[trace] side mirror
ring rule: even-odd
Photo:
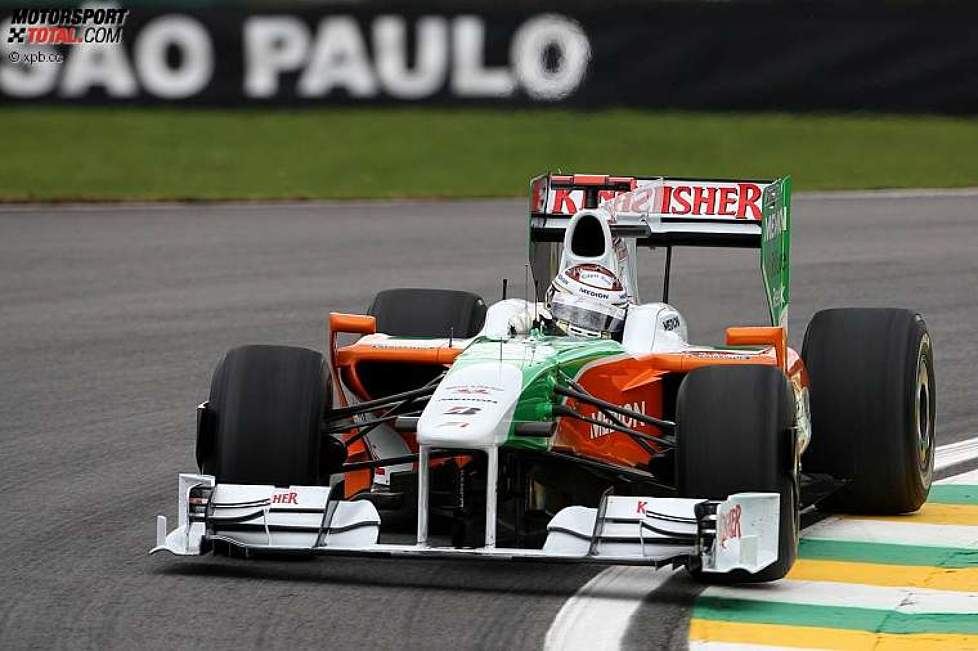
[[[777,363],[780,368],[786,369],[787,359],[787,334],[785,328],[778,326],[771,327],[731,327],[726,329],[726,344],[731,346],[742,345],[767,345],[773,347],[775,351]]]
[[[365,335],[376,333],[376,317],[367,315],[359,315],[339,313],[334,313],[329,314],[329,329],[332,334],[342,333],[361,334]]]

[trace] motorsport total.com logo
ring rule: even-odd
[[[89,43],[121,43],[123,26],[130,10],[114,8],[22,8],[13,10],[7,39],[7,43],[34,45],[73,45]]]

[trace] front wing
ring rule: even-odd
[[[738,493],[722,501],[605,495],[598,508],[574,506],[561,509],[548,524],[548,536],[542,549],[502,548],[490,543],[476,549],[433,546],[419,520],[419,535],[416,544],[388,544],[378,542],[381,520],[374,504],[365,500],[340,501],[338,492],[325,487],[216,484],[213,476],[182,473],[179,479],[178,527],[167,534],[167,518],[157,517],[157,541],[150,553],[166,551],[184,557],[208,552],[214,542],[223,542],[246,550],[327,554],[426,557],[467,557],[660,566],[686,565],[721,574],[740,569],[754,574],[777,561],[778,541],[779,496],[774,493]]]

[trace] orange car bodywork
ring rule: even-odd
[[[616,356],[600,359],[584,368],[575,380],[594,397],[655,417],[671,419],[673,414],[665,413],[665,382],[697,368],[713,365],[759,364],[777,366],[783,370],[797,394],[809,384],[801,356],[788,346],[784,327],[733,327],[726,330],[726,346],[754,346],[756,349],[695,348],[682,352]],[[372,334],[376,328],[373,317],[333,313],[330,317],[329,341],[330,360],[334,383],[340,382],[361,400],[376,398],[367,393],[357,373],[357,365],[364,361],[450,366],[463,349],[446,345],[434,347],[389,347],[360,342],[341,347],[336,347],[336,334],[341,333]],[[627,435],[593,424],[570,418],[560,418],[553,442],[554,450],[627,467],[644,467],[653,455]],[[346,474],[346,494],[351,495],[370,487],[371,471],[362,470]],[[569,398],[565,404],[585,416],[600,420],[604,417],[596,408]],[[624,417],[625,424],[635,430],[655,436],[663,434],[654,426]],[[369,459],[369,452],[361,441],[350,447],[350,461]],[[413,434],[401,434],[411,449],[417,449]],[[341,391],[335,391],[342,405],[347,401]]]

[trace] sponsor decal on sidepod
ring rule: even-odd
[[[607,427],[591,424],[589,436],[591,440],[608,435],[616,431],[611,427]],[[622,408],[643,414],[646,414],[646,402],[644,401],[623,404]],[[626,427],[634,429],[641,424],[637,419],[627,416],[621,415],[617,417]],[[597,420],[611,424],[611,421],[602,412],[598,411],[592,416]]]

